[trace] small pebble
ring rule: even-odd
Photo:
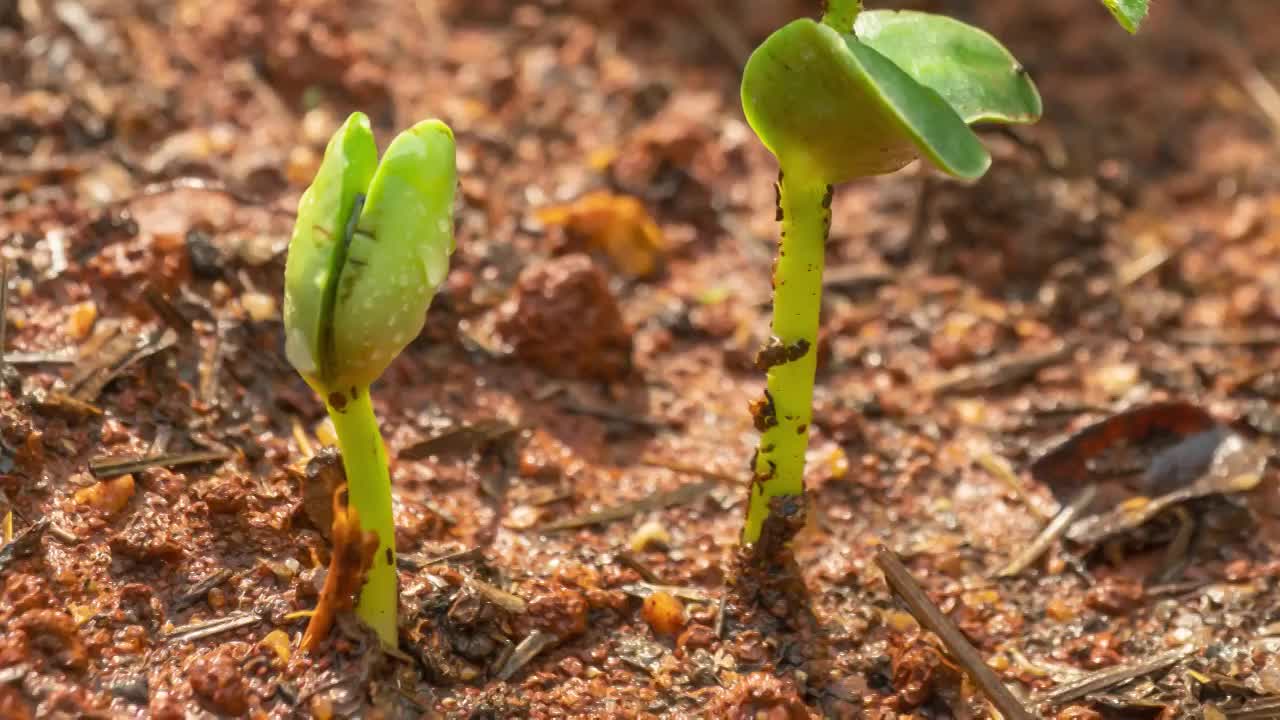
[[[221,280],[217,280],[212,285],[210,295],[212,300],[217,304],[221,304],[227,302],[232,296],[232,291],[229,285]]]
[[[210,127],[207,136],[210,144],[210,148],[214,153],[225,155],[234,151],[237,145],[237,140],[240,135],[235,126],[229,123],[219,123]]]
[[[711,647],[718,639],[713,629],[705,624],[693,623],[681,633],[677,640],[677,646],[686,653],[697,649]]]
[[[242,240],[237,247],[237,257],[248,266],[255,267],[265,265],[277,256],[285,244],[285,240],[269,235],[253,235]]]
[[[886,626],[895,631],[902,633],[906,633],[915,632],[918,627],[918,623],[914,617],[908,613],[896,610],[888,610],[883,613],[883,621]]]
[[[507,301],[500,307],[497,330],[503,341],[510,345],[515,358],[555,376],[608,381],[620,380],[630,374],[633,345],[632,332],[610,287],[609,277],[586,254],[577,253],[526,265]]]
[[[205,278],[218,278],[222,273],[222,256],[218,248],[214,245],[211,235],[206,231],[199,229],[191,229],[185,236],[185,241],[188,257],[192,271],[195,275]]]
[[[169,231],[162,231],[156,230],[151,233],[152,239],[152,247],[159,252],[165,254],[183,250],[186,244],[186,236],[185,232],[179,229]]]
[[[1055,598],[1046,605],[1045,610],[1047,616],[1059,622],[1066,622],[1074,619],[1077,614],[1076,610],[1062,598]]]
[[[249,318],[255,322],[263,322],[275,319],[277,315],[277,303],[274,297],[265,293],[255,292],[246,292],[241,297],[241,304]]]
[[[1122,396],[1128,392],[1136,385],[1140,378],[1140,370],[1138,365],[1130,363],[1118,363],[1100,367],[1096,369],[1087,376],[1087,384],[1111,398],[1116,398]]]
[[[541,511],[537,507],[527,504],[521,504],[511,509],[511,510],[503,520],[503,526],[515,530],[527,530],[537,525],[541,518]]]
[[[84,604],[69,604],[67,608],[77,625],[82,625],[90,619],[95,616],[97,612],[93,606]]]
[[[319,107],[308,111],[304,116],[301,124],[302,134],[305,141],[318,147],[325,146],[331,135],[338,129],[338,121],[333,112],[326,108]]]
[[[321,156],[312,148],[304,146],[295,146],[289,153],[285,175],[290,183],[300,186],[305,186],[313,179],[319,167]]]
[[[218,648],[196,657],[188,667],[188,679],[196,697],[206,709],[228,716],[243,716],[248,710],[248,693],[238,662],[227,650]]]
[[[323,447],[338,447],[338,439],[331,419],[326,417],[316,425],[314,432],[316,438]]]

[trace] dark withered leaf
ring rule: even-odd
[[[1170,402],[1142,406],[1119,413],[1087,427],[1057,445],[1034,462],[1031,467],[1032,474],[1038,481],[1046,483],[1059,497],[1073,495],[1072,488],[1096,479],[1103,466],[1115,464],[1102,462],[1107,455],[1130,450],[1166,446],[1186,437],[1208,430],[1217,423],[1206,411],[1190,403]]]
[[[1270,450],[1261,443],[1251,441],[1223,426],[1216,426],[1208,430],[1192,435],[1156,455],[1144,474],[1144,485],[1155,490],[1168,490],[1163,494],[1149,498],[1144,496],[1136,497],[1108,511],[1082,519],[1068,529],[1066,537],[1077,542],[1094,544],[1143,525],[1171,507],[1205,496],[1243,492],[1253,489],[1260,481]]]

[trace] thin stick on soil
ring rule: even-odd
[[[76,358],[74,354],[66,351],[38,351],[34,352],[15,352],[3,356],[0,361],[8,365],[66,365],[76,363]]]
[[[710,603],[716,599],[696,587],[670,585],[661,583],[638,582],[623,585],[618,588],[621,592],[634,597],[645,598],[656,592],[664,592],[681,599],[699,603]]]
[[[534,630],[516,646],[511,656],[495,676],[504,681],[510,678],[545,649],[560,640],[555,634],[539,630]]]
[[[611,522],[633,516],[639,513],[691,503],[704,496],[719,484],[715,481],[701,481],[680,486],[672,490],[655,493],[640,499],[596,511],[573,516],[549,523],[537,529],[541,532],[552,532]]]
[[[1096,486],[1088,485],[1078,493],[1068,505],[1061,510],[1041,532],[1034,541],[995,574],[996,577],[1011,577],[1019,574],[1036,561],[1046,552],[1052,543],[1059,539],[1075,519],[1089,506],[1096,494]]]
[[[65,544],[72,545],[77,545],[80,538],[70,531],[57,525],[50,524],[47,529],[47,533]]]
[[[82,401],[91,403],[96,400],[106,385],[137,363],[158,353],[171,348],[177,344],[178,337],[176,332],[171,329],[167,329],[162,332],[155,333],[149,337],[138,340],[136,344],[129,348],[120,356],[108,356],[109,362],[97,364],[73,386],[72,396]]]
[[[7,685],[22,679],[32,670],[31,666],[26,663],[21,663],[0,670],[0,686]]]
[[[261,622],[263,618],[252,613],[245,612],[234,614],[204,622],[192,623],[175,629],[166,636],[166,640],[170,642],[181,641],[194,641],[218,634],[238,629]]]
[[[1031,497],[1026,486],[1016,475],[1007,460],[989,450],[977,453],[975,460],[983,469],[1003,482],[1016,494],[1020,503],[1039,518],[1046,521],[1050,519],[1048,515],[1040,509]]]
[[[875,558],[893,592],[905,603],[909,611],[922,626],[937,635],[951,654],[992,703],[1007,720],[1033,720],[1033,717],[999,679],[960,631],[929,598],[895,554],[887,548],[881,548]]]
[[[191,176],[186,176],[150,183],[135,194],[118,200],[112,203],[112,207],[124,207],[138,200],[184,191],[202,192],[223,195],[243,205],[263,208],[269,213],[293,218],[294,211],[276,206],[271,199],[256,196],[246,191],[235,188],[224,181]],[[136,167],[136,171],[147,172]]]
[[[520,596],[513,594],[468,574],[463,574],[465,585],[485,598],[489,603],[502,609],[508,613],[515,615],[524,614],[527,610],[527,602]]]
[[[1099,691],[1118,686],[1135,678],[1165,669],[1190,656],[1197,651],[1193,646],[1185,646],[1150,658],[1125,665],[1109,668],[1092,673],[1032,699],[1036,705],[1046,704],[1057,705],[1068,703]]]
[[[419,555],[406,554],[397,556],[397,566],[402,569],[409,570],[418,570],[433,565],[477,557],[481,556],[481,548],[477,545],[457,551],[448,553],[432,558],[424,558]]]
[[[1170,513],[1176,520],[1178,524],[1174,538],[1170,541],[1163,558],[1157,568],[1150,576],[1156,583],[1166,583],[1177,579],[1186,568],[1189,553],[1199,525],[1194,516],[1186,506],[1180,505],[1172,508]]]
[[[187,453],[164,454],[147,457],[119,458],[93,458],[88,463],[90,471],[98,478],[105,478],[134,473],[157,467],[169,468],[190,465],[224,461],[230,458],[230,453],[218,451],[196,451]]]
[[[133,334],[120,332],[118,322],[107,323],[107,329],[102,332],[103,338],[100,342],[92,338],[87,345],[88,349],[75,352],[78,358],[75,369],[68,381],[68,393],[85,402],[92,402],[95,398],[85,399],[80,391],[85,388],[99,375],[106,373],[113,367],[127,358],[138,347],[145,344],[145,339]]]
[[[348,683],[357,682],[358,678],[343,676],[332,679],[319,685],[301,694],[294,703],[296,707],[302,707],[304,702],[319,694]]]
[[[220,585],[231,578],[234,573],[229,569],[224,568],[214,572],[196,583],[188,590],[176,599],[173,605],[174,609],[184,609],[200,600],[212,589]]]
[[[1065,361],[1074,353],[1076,345],[1064,342],[1048,350],[1014,354],[983,361],[956,369],[937,381],[931,389],[937,396],[970,395],[1026,382],[1042,369]]]
[[[671,424],[655,419],[621,412],[608,408],[589,405],[571,399],[560,402],[560,408],[569,413],[590,417],[607,422],[612,422],[626,425],[655,434],[671,428]]]
[[[192,331],[191,321],[176,307],[171,299],[152,285],[148,285],[144,292],[144,298],[148,305],[168,326],[183,336],[189,336]]]
[[[642,561],[638,558],[630,551],[625,550],[617,553],[615,557],[619,564],[623,566],[631,569],[638,573],[645,582],[656,585],[662,584],[662,580]]]
[[[717,471],[690,463],[676,462],[653,456],[645,456],[640,459],[639,464],[669,470],[673,472],[688,474],[729,484],[737,484],[742,480],[738,477],[727,473]]]
[[[1280,697],[1273,696],[1249,701],[1242,706],[1225,712],[1226,717],[1230,720],[1271,720],[1280,716]]]

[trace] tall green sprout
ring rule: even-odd
[[[435,119],[420,122],[394,139],[380,162],[367,116],[354,112],[330,140],[314,181],[302,196],[286,263],[284,315],[287,357],[323,401],[336,429],[348,482],[349,501],[363,529],[377,533],[379,544],[355,610],[387,647],[397,645],[398,578],[396,570],[392,497],[387,456],[368,392],[371,384],[421,330],[431,299],[445,278],[454,246],[452,212],[456,183],[454,139],[450,128]]]
[[[921,156],[948,174],[965,179],[979,178],[990,165],[990,156],[968,124],[980,122],[1018,123],[1035,121],[1041,113],[1040,96],[1021,65],[989,34],[952,19],[918,12],[864,11],[857,0],[830,0],[821,21],[798,19],[775,32],[752,54],[743,72],[742,101],[748,123],[779,161],[778,203],[781,237],[774,278],[773,338],[757,359],[768,371],[765,397],[752,405],[755,423],[760,435],[742,540],[748,546],[760,540],[774,498],[801,497],[815,373],[824,258],[834,184],[895,171]]]

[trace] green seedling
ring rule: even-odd
[[[753,52],[745,67],[741,95],[747,121],[779,162],[778,201],[781,241],[774,273],[773,338],[756,359],[768,371],[766,395],[751,408],[762,440],[753,461],[753,479],[742,539],[747,546],[759,541],[773,498],[801,497],[815,372],[825,244],[829,230],[833,185],[853,179],[893,172],[921,157],[945,173],[964,179],[977,179],[989,168],[990,156],[969,124],[1034,122],[1041,113],[1041,98],[1024,69],[1004,47],[983,31],[947,17],[907,11],[863,11],[859,0],[831,0],[820,22],[801,18],[778,30]]]
[[[456,182],[454,137],[448,126],[434,119],[421,122],[396,136],[380,162],[367,116],[354,112],[330,140],[315,179],[301,199],[286,263],[284,316],[287,357],[323,401],[336,429],[348,483],[349,502],[364,530],[377,533],[378,546],[357,604],[357,614],[388,647],[397,645],[397,583],[391,486],[385,449],[369,395],[370,385],[420,332],[432,298],[445,277],[454,246],[452,212]]]

